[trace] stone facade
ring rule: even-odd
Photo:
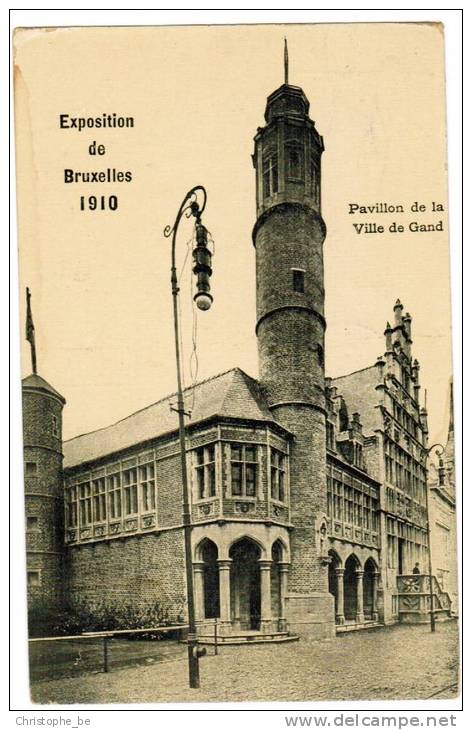
[[[398,579],[418,562],[425,573],[427,537],[426,484],[427,413],[419,405],[419,365],[411,356],[411,318],[397,301],[394,307],[394,326],[386,325],[386,353],[368,368],[333,380],[325,377],[325,337],[323,251],[326,229],[321,214],[321,156],[325,145],[308,115],[309,104],[301,88],[285,84],[268,97],[264,127],[257,130],[253,160],[256,172],[257,216],[253,237],[256,253],[257,295],[256,332],[259,352],[260,380],[254,380],[237,368],[200,383],[184,392],[185,408],[193,413],[186,430],[187,466],[189,475],[195,605],[200,636],[213,635],[215,623],[222,638],[251,633],[276,638],[290,633],[322,640],[347,627],[400,620]],[[41,605],[52,613],[85,602],[92,608],[108,602],[118,607],[156,604],[170,621],[186,620],[186,598],[181,475],[177,417],[170,396],[106,428],[61,443],[61,418],[64,399],[36,374],[23,380],[27,534],[30,607]]]
[[[441,588],[450,595],[453,613],[457,613],[459,601],[458,596],[457,538],[456,505],[456,482],[454,456],[454,427],[453,386],[451,381],[450,386],[449,422],[448,437],[444,453],[441,456],[444,472],[440,474],[436,463],[431,460],[428,473],[428,482],[430,489],[431,539],[433,572],[436,576]]]

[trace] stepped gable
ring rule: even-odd
[[[70,468],[134,446],[178,430],[178,417],[176,412],[170,409],[171,404],[175,406],[177,397],[174,393],[143,409],[107,427],[75,437],[64,442],[64,468]],[[187,388],[184,393],[185,406],[187,410],[192,410],[191,418],[187,420],[187,425],[192,425],[216,416],[276,423],[256,381],[237,367],[197,384],[194,388]]]

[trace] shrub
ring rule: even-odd
[[[71,606],[66,610],[56,615],[53,628],[54,635],[71,635],[89,632],[152,628],[158,626],[168,626],[176,623],[169,615],[169,610],[161,606],[158,601],[150,602],[128,603],[124,604],[105,600],[94,602],[83,600]],[[177,623],[183,623],[183,603],[179,606]]]

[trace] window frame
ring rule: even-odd
[[[257,443],[230,442],[230,485],[231,498],[236,499],[256,500],[257,496],[259,480],[259,448]],[[240,473],[240,492],[234,492],[233,474],[237,468]],[[248,474],[252,470],[255,478],[249,482],[254,484],[253,493],[248,493]],[[241,459],[234,458],[234,450],[240,449]],[[247,458],[246,454],[248,450],[254,451],[254,459]]]
[[[305,292],[305,278],[306,270],[301,268],[293,267],[291,268],[292,274],[292,290],[297,293],[304,294]]]
[[[123,505],[121,479],[121,470],[106,475],[107,485],[107,495],[110,521],[121,521],[123,517]]]
[[[281,450],[271,446],[270,449],[270,490],[271,500],[285,505],[287,501],[287,469],[286,454]],[[274,455],[276,458],[276,462],[274,462]]]
[[[66,527],[69,529],[76,529],[78,525],[79,510],[78,505],[78,493],[77,484],[73,483],[67,487],[66,508]]]
[[[52,433],[54,437],[58,438],[60,437],[59,422],[58,418],[57,416],[53,414],[52,417]]]
[[[278,153],[275,148],[266,149],[262,159],[262,194],[264,199],[272,197],[279,192],[279,164]]]
[[[26,532],[29,533],[37,533],[41,531],[41,529],[39,525],[39,516],[37,515],[26,515]],[[35,520],[35,523],[33,527],[31,524],[28,524],[30,520]]]
[[[108,515],[107,494],[106,476],[102,476],[100,477],[96,477],[92,479],[93,514],[93,524],[102,524],[107,522]]]
[[[38,475],[38,462],[36,461],[32,461],[28,460],[30,461],[25,461],[24,471],[25,475],[25,478],[37,477]],[[30,467],[34,467],[32,471],[28,468]]]
[[[138,488],[138,472],[137,465],[121,470],[122,494],[122,513],[124,518],[133,517],[139,515]]]
[[[88,480],[77,483],[78,503],[78,518],[80,527],[90,527],[93,525],[92,502],[92,488],[90,480]]]
[[[141,503],[141,513],[145,515],[155,512],[157,501],[156,489],[155,468],[154,460],[150,462],[138,465],[138,490],[139,494],[138,501],[140,497]],[[147,505],[151,503],[151,507]]]
[[[41,569],[27,569],[27,588],[41,587],[42,583]],[[39,582],[35,583],[30,582],[30,576],[33,575],[37,576]]]
[[[287,180],[299,183],[304,181],[305,177],[305,158],[303,145],[296,141],[287,141],[285,144],[286,177]],[[294,152],[298,157],[297,170],[293,171],[291,156]]]
[[[218,496],[216,467],[217,461],[218,445],[216,441],[196,448],[194,452],[194,492],[196,501],[198,502],[216,498]]]

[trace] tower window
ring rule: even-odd
[[[301,180],[303,177],[302,171],[303,173],[303,157],[302,150],[292,146],[287,146],[287,174],[289,178]]]
[[[57,418],[54,414],[52,417],[52,430],[53,436],[58,437],[59,437],[59,429],[58,420]]]
[[[277,154],[274,152],[265,157],[263,161],[263,196],[268,197],[278,192],[278,161]]]
[[[26,462],[25,465],[25,473],[26,477],[37,476],[37,462]]]
[[[304,277],[305,271],[297,269],[292,269],[292,274],[293,280],[292,278],[293,289],[295,292],[304,293],[305,289],[304,282]]]
[[[310,167],[310,190],[311,196],[316,199],[314,200],[319,203],[319,172],[318,165],[312,157]]]
[[[27,516],[27,531],[29,532],[38,530],[38,517],[36,516]]]
[[[27,585],[30,586],[40,586],[41,584],[41,580],[40,571],[38,570],[28,570],[27,573]]]

